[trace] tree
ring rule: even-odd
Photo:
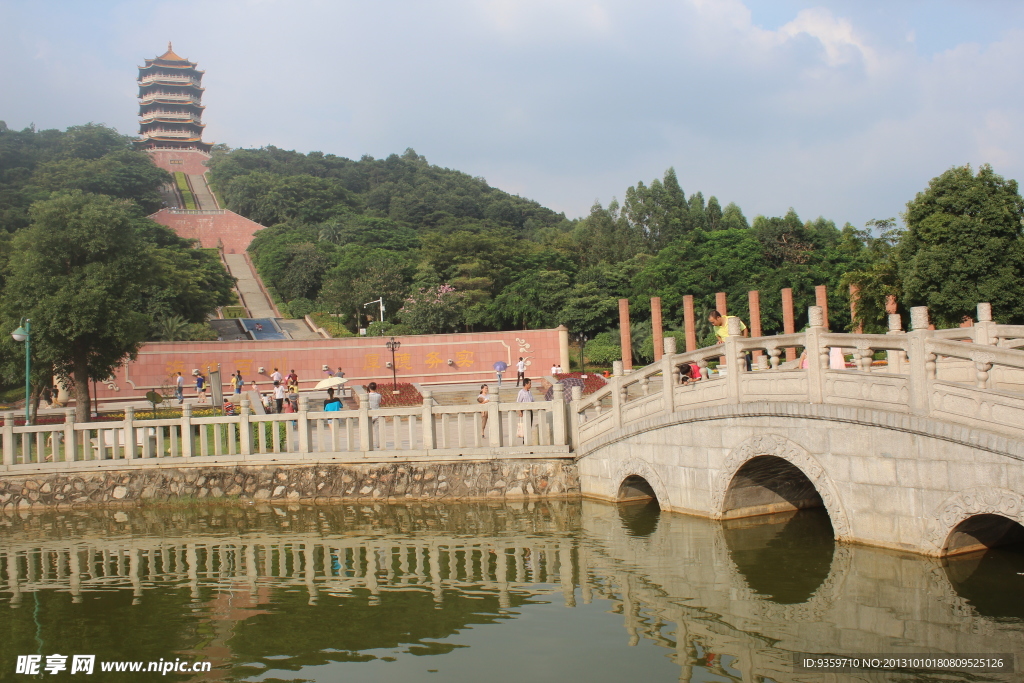
[[[559,312],[558,317],[559,324],[563,324],[574,334],[585,334],[589,336],[596,330],[607,327],[611,322],[614,314],[617,309],[617,301],[615,297],[603,295],[595,282],[586,282],[575,285],[570,292],[564,305]]]
[[[1021,221],[1024,216],[1024,204],[1015,180],[1005,180],[985,164],[974,174],[970,166],[953,167],[930,182],[928,188],[908,203],[904,218],[907,230],[900,242],[895,258],[907,305],[927,305],[936,325],[955,326],[966,316],[973,316],[977,302],[992,302],[995,317],[1002,322],[1024,321],[1024,247]]]
[[[149,318],[140,309],[140,293],[147,278],[151,259],[137,229],[145,221],[130,202],[75,192],[37,203],[31,210],[31,225],[15,235],[6,271],[6,286],[1,305],[7,324],[21,317],[32,318],[33,353],[40,362],[52,366],[55,375],[73,381],[78,419],[86,421],[90,413],[89,381],[107,379],[120,364],[133,357],[148,334]]]
[[[494,301],[493,306],[497,313],[507,319],[516,323],[521,322],[524,329],[532,328],[553,327],[558,326],[557,313],[564,305],[569,284],[568,275],[559,271],[530,271],[506,287]]]
[[[466,296],[449,284],[442,284],[436,287],[422,288],[408,297],[399,313],[400,320],[418,334],[430,334],[455,332],[463,318]]]

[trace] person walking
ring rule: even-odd
[[[275,366],[274,371],[271,375],[271,380],[276,383],[282,382],[284,378],[280,371]]]
[[[525,403],[534,402],[534,398],[531,392],[532,380],[524,378],[522,387],[518,393],[516,403]],[[524,424],[524,411],[519,409],[518,414],[520,418],[517,430],[517,437],[522,438],[525,445],[527,438],[526,431],[527,427]],[[532,427],[532,411],[525,411],[530,412],[531,420],[531,429]]]
[[[184,397],[184,379],[181,372],[179,371],[175,380],[175,394],[178,401],[179,405],[183,403]]]
[[[206,378],[200,371],[196,376],[197,403],[206,403]]]
[[[273,398],[274,398],[276,411],[279,414],[283,412],[283,406],[286,393],[285,388],[280,381],[274,381]]]
[[[236,370],[236,374],[232,376],[232,384],[234,391],[235,395],[240,395],[244,386],[244,381],[241,374],[240,370]]]
[[[517,375],[516,386],[519,387],[522,380],[525,385],[525,371],[527,364],[523,357],[521,356],[516,364],[517,371]]]
[[[487,384],[483,384],[480,389],[480,393],[476,399],[479,404],[486,404],[490,402],[489,387]],[[489,414],[485,409],[482,413],[481,438],[486,438],[486,430]]]

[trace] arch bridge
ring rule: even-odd
[[[827,510],[837,539],[939,556],[969,552],[1024,540],[1024,336],[1024,327],[992,323],[990,306],[981,303],[976,327],[930,331],[926,307],[912,310],[912,331],[902,332],[898,316],[891,316],[889,334],[837,334],[824,329],[821,308],[810,307],[810,328],[799,334],[743,339],[737,330],[721,345],[678,355],[669,342],[661,362],[616,377],[607,387],[571,404],[574,451],[583,495],[608,500],[633,500],[652,496],[663,509],[721,519],[740,518],[821,506]],[[681,384],[678,367],[692,363],[704,367],[719,359],[726,371],[709,379]],[[787,349],[803,350],[801,360],[784,364],[781,357]],[[748,372],[745,361],[749,353],[758,360]]]

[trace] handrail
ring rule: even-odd
[[[736,331],[721,344],[684,353],[674,353],[674,340],[667,344],[662,360],[626,375],[617,361],[612,379],[605,388],[572,402],[574,448],[578,451],[607,434],[644,420],[691,408],[752,402],[788,401],[835,404],[923,416],[972,427],[980,423],[997,432],[1024,439],[1024,351],[1014,347],[1024,346],[1024,326],[995,324],[982,303],[978,323],[971,327],[936,330],[927,329],[927,309],[913,309],[914,330],[903,332],[899,316],[892,316],[888,335],[827,332],[821,308],[809,307],[810,327],[799,333],[745,339]],[[706,366],[709,359],[723,358],[725,372],[712,381],[700,380],[682,386],[676,369],[685,362]],[[781,369],[783,349],[803,347],[806,354],[800,368]],[[753,351],[766,351],[770,357],[768,367],[746,369],[745,355]],[[830,350],[844,348],[844,360],[838,367]],[[877,352],[885,352],[889,363],[872,366]],[[849,382],[867,382],[864,390],[851,392]],[[661,374],[662,388],[650,387],[650,379]],[[628,391],[639,383],[650,389],[640,394]],[[848,366],[845,349],[853,351],[853,367]]]

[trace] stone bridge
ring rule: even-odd
[[[809,328],[800,334],[754,338],[732,335],[720,346],[677,355],[669,347],[661,362],[615,379],[608,387],[572,404],[573,441],[583,495],[609,500],[654,496],[663,509],[721,519],[740,518],[822,505],[828,512],[837,539],[935,555],[963,553],[1024,538],[1024,353],[1024,327],[993,324],[989,307],[982,303],[977,327],[930,331],[926,309],[913,309],[913,331],[902,333],[898,316],[892,316],[889,335],[833,334],[824,329],[821,308],[811,307]],[[699,381],[680,385],[676,368],[685,362],[703,365],[721,357],[727,372]],[[806,362],[780,363],[784,349],[803,348]],[[744,356],[757,353],[760,369],[746,372]],[[853,367],[835,361],[834,347],[853,357]],[[872,360],[883,351],[889,363],[877,368]]]
[[[422,406],[332,413],[310,411],[304,401],[293,415],[251,415],[194,417],[187,409],[180,419],[140,420],[129,410],[122,422],[48,425],[15,426],[12,413],[4,419],[0,503],[6,507],[64,506],[173,497],[235,496],[242,499],[295,500],[493,498],[581,495],[607,500],[654,497],[663,509],[722,520],[817,507],[826,508],[837,539],[935,555],[964,553],[1024,538],[1024,345],[1024,326],[994,324],[988,304],[980,304],[976,327],[931,331],[926,309],[913,309],[911,332],[902,332],[899,316],[892,316],[888,335],[829,333],[819,308],[811,307],[809,329],[798,334],[751,338],[731,335],[724,345],[678,354],[668,341],[661,361],[626,375],[619,369],[608,386],[591,395],[566,397],[557,384],[551,401],[536,402],[520,419],[518,403],[440,407],[427,392]],[[705,367],[719,360],[718,370],[704,380],[682,384],[676,368],[691,362]],[[803,362],[781,363],[787,349],[803,350]],[[749,353],[757,362],[749,372],[743,360]]]

